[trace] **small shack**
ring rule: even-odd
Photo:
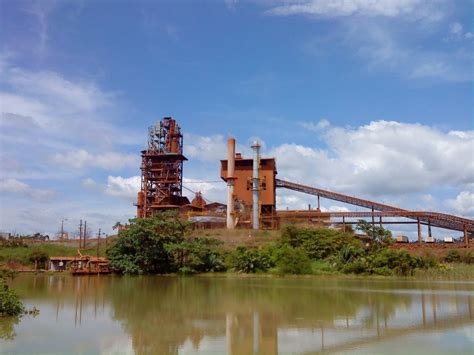
[[[70,269],[72,264],[77,258],[78,257],[70,256],[53,256],[55,257],[50,257],[49,270],[54,271],[63,271],[68,270]]]

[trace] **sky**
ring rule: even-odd
[[[225,159],[227,137],[235,136],[239,151],[249,157],[251,141],[257,139],[263,144],[263,156],[276,158],[279,178],[391,204],[407,209],[444,212],[473,218],[474,210],[473,1],[373,0],[147,1],[0,1],[0,231],[56,234],[63,219],[66,231],[76,232],[80,219],[86,220],[91,230],[112,233],[112,225],[135,217],[134,203],[140,182],[140,151],[146,147],[147,128],[166,115],[176,118],[184,133],[184,150],[188,160],[184,167],[185,186],[192,191],[201,191],[209,201],[225,202],[225,184],[207,182],[219,180],[219,159]],[[303,209],[316,204],[315,197],[290,191],[277,190],[277,208]],[[322,199],[322,210],[357,210],[357,208]],[[397,226],[391,231],[415,237],[415,226]]]

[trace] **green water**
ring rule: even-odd
[[[38,317],[25,316],[18,322],[0,319],[0,353],[118,353],[182,354],[193,353],[273,354],[326,353],[419,353],[440,354],[474,353],[474,282],[429,282],[398,280],[307,278],[240,277],[232,276],[178,277],[142,277],[92,276],[74,277],[65,274],[47,275],[24,274],[17,277],[12,284],[29,308],[35,306],[41,310]]]

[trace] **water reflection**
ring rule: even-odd
[[[474,344],[469,336],[474,328],[474,283],[435,283],[407,281],[341,280],[313,278],[161,277],[72,277],[68,275],[23,275],[14,281],[14,286],[29,304],[39,306],[41,320],[26,318],[14,327],[17,335],[14,340],[2,343],[0,350],[38,351],[41,331],[35,327],[35,322],[43,324],[44,330],[62,336],[62,343],[55,343],[55,349],[60,352],[82,351],[103,352],[173,353],[211,352],[241,354],[271,354],[276,353],[361,351],[386,344],[395,339],[399,352],[405,347],[413,351],[413,335],[425,336],[435,332],[438,337],[445,335],[447,343],[456,332],[456,344],[468,352]],[[6,327],[0,321],[0,332]],[[42,344],[47,351],[48,344]]]

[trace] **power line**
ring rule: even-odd
[[[196,192],[183,185],[181,186],[190,192],[194,194],[196,194]],[[207,203],[211,203],[213,202],[207,199],[203,196],[202,197]]]
[[[226,183],[222,180],[210,180],[206,181],[186,181],[183,183],[189,184],[189,183],[193,184],[191,183],[197,183],[195,184],[200,183]]]

